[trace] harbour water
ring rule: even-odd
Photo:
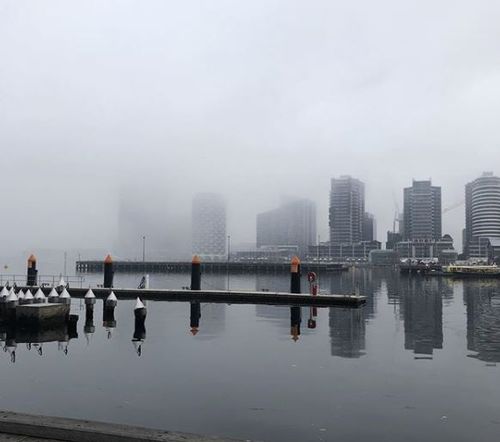
[[[37,346],[17,345],[15,364],[7,351],[0,354],[0,367],[3,382],[0,391],[0,409],[140,425],[180,431],[264,441],[361,441],[366,440],[497,441],[500,423],[500,282],[400,276],[394,271],[359,269],[346,273],[320,276],[321,289],[333,293],[352,293],[355,289],[368,298],[366,305],[358,309],[333,308],[318,309],[315,328],[310,328],[310,308],[301,308],[300,336],[291,330],[291,309],[287,307],[211,304],[201,304],[198,332],[193,334],[190,303],[149,302],[144,343],[134,342],[134,301],[119,301],[115,311],[116,325],[102,322],[102,300],[95,305],[94,333],[85,332],[85,307],[82,300],[72,299],[72,313],[79,314],[78,336],[67,343],[50,342]],[[245,289],[289,290],[289,279],[282,275],[230,275],[203,275],[203,287]],[[189,274],[151,275],[152,287],[179,288],[189,284]],[[136,287],[142,275],[115,274],[116,286]],[[85,284],[101,283],[102,275],[85,275]]]

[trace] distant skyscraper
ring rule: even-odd
[[[493,173],[484,173],[482,176],[467,184],[465,189],[466,197],[465,202],[466,212],[465,247],[467,256],[478,255],[472,250],[481,248],[481,238],[500,238],[500,178],[493,175]]]
[[[257,247],[268,246],[297,246],[300,255],[305,256],[310,245],[315,244],[316,236],[316,206],[314,202],[307,199],[298,199],[286,203],[276,209],[262,213],[257,216]]]
[[[365,212],[363,220],[363,241],[372,241],[376,240],[376,221],[374,215],[367,212]]]
[[[203,257],[216,258],[223,258],[226,254],[226,205],[222,196],[215,194],[207,193],[203,193],[195,196],[193,200],[192,209],[192,225],[193,253]]]
[[[404,229],[403,234],[405,240],[439,240],[442,235],[441,193],[441,187],[432,186],[431,181],[414,181],[412,187],[404,188]]]
[[[365,187],[363,182],[349,176],[343,176],[337,179],[333,178],[331,181],[330,204],[329,215],[330,239],[332,244],[345,243],[351,244],[359,242],[363,240],[363,223],[365,211]]]

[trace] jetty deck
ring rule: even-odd
[[[105,299],[113,291],[118,299],[135,299],[139,297],[144,300],[190,302],[201,302],[235,304],[256,304],[279,305],[316,306],[322,307],[339,306],[358,307],[366,302],[366,297],[354,295],[332,295],[322,294],[315,296],[308,294],[297,294],[281,292],[274,292],[211,290],[148,289],[110,288],[91,288],[97,298]],[[88,290],[87,288],[69,288],[68,290],[72,298],[83,298]],[[41,288],[47,295],[51,288]],[[33,290],[33,287],[23,287],[23,289],[29,288]]]
[[[205,273],[232,273],[236,274],[255,273],[290,273],[290,262],[269,262],[263,261],[241,262],[232,261],[228,262],[211,262],[207,261],[201,263],[201,270]],[[113,261],[113,271],[123,273],[188,273],[191,271],[192,261]],[[312,271],[317,272],[328,273],[348,271],[348,267],[344,264],[340,263],[327,263],[301,262],[301,268],[303,272],[307,272]],[[81,260],[76,262],[76,273],[100,273],[104,271],[104,265],[103,261],[95,260]]]

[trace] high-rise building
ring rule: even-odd
[[[365,212],[363,220],[363,241],[375,241],[376,239],[376,221],[374,215],[370,213],[366,212]]]
[[[209,259],[222,259],[226,254],[226,205],[223,197],[217,194],[207,193],[202,193],[197,195],[193,198],[192,209],[192,235],[193,253]]]
[[[490,172],[486,172],[480,177],[466,185],[465,190],[466,226],[464,238],[465,240],[465,252],[468,257],[477,257],[485,255],[487,240],[494,238],[500,238],[500,178],[495,176]]]
[[[404,189],[404,229],[403,233],[404,239],[408,241],[421,240],[431,240],[438,241],[442,236],[441,187],[433,186],[431,181],[415,181],[414,179],[412,186]]]
[[[316,236],[316,206],[313,201],[306,199],[299,199],[290,201],[275,209],[262,213],[257,216],[257,237],[256,239],[257,247],[270,246],[297,246],[299,255],[304,256],[307,252],[309,246],[315,244]]]
[[[361,242],[363,239],[363,222],[365,214],[365,187],[363,182],[349,176],[343,176],[331,180],[330,204],[329,213],[330,241],[333,245],[342,243],[349,244]]]

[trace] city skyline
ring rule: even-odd
[[[437,217],[436,234],[432,235],[426,239],[430,239],[439,240],[444,233],[448,233],[445,226],[441,228],[441,219],[444,214],[450,211],[450,208],[442,207],[439,201],[435,212],[441,215]],[[249,241],[243,242],[238,242],[238,238],[233,238],[233,244],[236,249],[245,250],[245,243],[248,247],[255,246],[259,246],[258,234]],[[440,200],[441,196],[441,186],[431,186],[432,180],[417,180],[413,179],[413,186],[424,186],[429,185],[430,190],[434,189],[438,191],[437,198]],[[377,224],[377,216],[366,211],[365,210],[364,215],[360,221],[362,226],[359,228],[364,229],[366,225],[367,221],[376,226]],[[289,196],[285,198],[281,197],[281,202],[277,207],[284,207],[294,201],[306,201],[307,199]],[[455,215],[465,209],[465,199],[464,201],[451,207],[452,211]],[[363,182],[356,178],[346,175],[342,175],[343,179],[347,179],[356,182],[360,183],[363,194],[366,189]],[[458,235],[453,237],[456,250],[461,251],[460,242],[461,237]],[[313,230],[320,232],[326,227],[320,223],[321,221],[317,221]],[[385,235],[387,231],[392,231],[392,228],[382,227],[382,233],[380,238],[385,239]],[[400,190],[404,200],[404,195],[413,187],[404,187]],[[315,244],[318,238],[316,234],[310,234],[311,240],[311,244]],[[232,227],[230,222],[227,223],[227,234],[232,234]],[[404,219],[402,211],[400,214],[402,220],[401,229],[404,229]],[[265,212],[261,212],[261,214],[268,213],[272,213],[278,209],[274,208]],[[280,245],[289,245],[293,242],[291,239],[284,242],[286,243]],[[365,238],[365,232],[361,232],[363,240],[370,241],[370,239]],[[231,207],[228,203],[227,211],[231,213]],[[238,223],[239,218],[235,217],[232,221]],[[465,217],[464,215],[462,229],[465,227]],[[187,252],[181,253],[182,256],[187,257]],[[375,229],[375,234],[379,234],[380,230]],[[328,239],[328,236],[323,236],[323,241]],[[258,230],[258,221],[255,228]],[[277,243],[266,245],[279,245]],[[423,217],[425,221],[425,213],[423,213]],[[260,215],[256,214],[258,220]],[[330,205],[331,203],[331,193],[330,195]],[[366,201],[363,201],[363,207]],[[415,239],[424,239],[426,238],[417,238]],[[274,227],[278,228],[279,224]],[[371,202],[367,201],[368,205]],[[348,241],[343,242],[348,244]],[[138,246],[138,240],[136,245]],[[265,245],[264,243],[259,245]]]

